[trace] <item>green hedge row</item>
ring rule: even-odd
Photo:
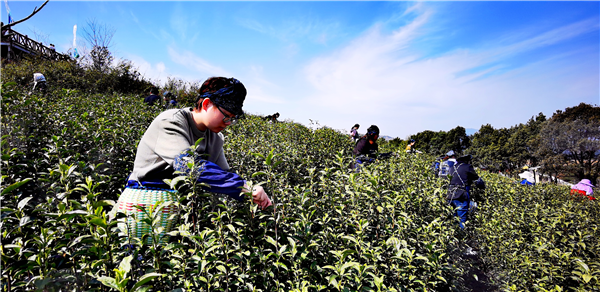
[[[572,197],[566,187],[548,184],[525,187],[508,179],[488,174],[485,178],[488,184],[485,200],[474,221],[475,235],[484,252],[484,259],[501,281],[512,291],[600,291],[600,204],[596,201]]]

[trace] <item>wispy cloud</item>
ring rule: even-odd
[[[166,66],[163,62],[159,62],[155,64],[150,63],[142,57],[137,55],[129,54],[126,58],[131,61],[140,73],[145,77],[155,82],[159,83],[163,83],[167,75],[167,70]]]
[[[220,67],[214,65],[210,63],[204,59],[199,57],[192,52],[184,50],[177,50],[173,47],[169,47],[168,51],[170,59],[175,63],[178,64],[202,74],[202,75],[213,76],[233,76],[228,71]]]
[[[499,59],[509,57],[521,53],[538,49],[547,46],[553,45],[591,32],[598,31],[600,23],[598,18],[590,18],[536,34],[529,29],[526,29],[522,32],[511,35],[501,39],[491,46],[494,46],[485,52],[486,58],[495,59]]]
[[[176,35],[180,41],[184,41],[186,43],[193,43],[197,39],[200,34],[199,28],[201,27],[197,19],[194,14],[189,11],[186,11],[185,7],[181,3],[177,3],[170,16],[169,22],[170,26],[170,31]]]
[[[248,92],[247,98],[252,101],[256,101],[264,103],[275,104],[284,104],[284,99],[280,97],[275,96],[270,92],[276,92],[280,90],[279,86],[275,83],[265,76],[264,71],[262,66],[252,66],[249,70],[248,74],[243,78],[243,82],[247,88]]]
[[[138,29],[145,33],[145,34],[153,36],[156,40],[161,40],[162,38],[153,31],[146,28],[148,27],[145,24],[141,23],[139,19],[133,11],[130,11],[129,14],[131,16],[131,20],[133,20],[135,24],[136,24]]]
[[[567,105],[572,99],[564,89],[568,88],[580,91],[570,96],[598,93],[598,64],[590,64],[584,58],[566,59],[576,54],[568,52],[528,62],[512,68],[505,68],[503,64],[508,58],[527,52],[564,42],[593,31],[598,31],[598,23],[591,19],[581,21],[537,33],[521,39],[502,40],[495,46],[467,48],[446,52],[434,57],[426,57],[414,48],[414,43],[424,36],[422,28],[432,22],[431,10],[408,8],[412,13],[420,13],[413,20],[389,33],[385,33],[381,23],[375,25],[349,45],[335,52],[313,59],[303,70],[312,90],[303,103],[326,105],[316,109],[313,115],[326,117],[322,122],[333,127],[344,128],[338,123],[349,113],[356,113],[365,124],[381,123],[392,127],[395,133],[415,133],[425,130],[448,130],[456,126],[475,127],[488,123],[497,127],[506,125],[506,115],[524,116],[520,121],[549,108],[551,112],[563,105],[549,105],[545,100],[551,98]],[[398,115],[404,122],[398,124]],[[489,74],[502,69],[501,73]],[[472,71],[473,67],[483,69]]]
[[[300,17],[302,18],[289,19],[281,23],[274,24],[272,25],[264,23],[256,19],[246,18],[242,18],[238,19],[238,23],[242,26],[246,28],[277,39],[286,42],[295,42],[301,39],[307,39],[315,43],[326,45],[330,40],[332,35],[335,35],[339,29],[339,24],[336,22],[325,23],[308,17]]]

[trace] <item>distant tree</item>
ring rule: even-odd
[[[83,36],[91,48],[88,57],[91,68],[105,73],[110,67],[114,59],[110,49],[113,45],[112,42],[116,29],[106,24],[101,24],[94,19],[92,19],[87,21],[87,25],[83,29]]]
[[[432,150],[431,144],[432,140],[434,140],[436,133],[432,131],[428,130],[410,136],[409,139],[414,139],[416,142],[414,146],[414,148],[424,152],[431,153],[431,148]]]
[[[586,178],[597,184],[600,173],[600,108],[591,106],[583,103],[578,106],[573,108],[567,108],[564,112],[559,110],[553,116],[541,129],[539,140],[539,148],[537,152],[538,156],[542,159],[544,170],[568,176],[573,176],[578,180]]]
[[[573,121],[579,119],[586,121],[600,121],[600,108],[596,106],[597,107],[584,103],[580,103],[579,105],[571,108],[566,108],[565,111],[558,110],[552,115],[552,120],[560,122],[567,121]]]
[[[512,128],[512,132],[513,132],[508,141],[508,150],[510,154],[510,160],[512,166],[520,167],[527,164],[537,166],[539,162],[538,156],[536,154],[536,150],[539,146],[538,140],[540,131],[546,120],[544,113],[539,113],[537,117],[533,117],[525,124],[520,124]]]
[[[399,150],[404,150],[406,146],[407,142],[397,137],[388,142],[391,148],[396,150],[401,149]]]
[[[447,133],[444,131],[439,131],[433,133],[430,140],[428,144],[427,152],[432,154],[436,156],[443,155],[441,154],[448,152],[445,149],[447,141]]]
[[[491,125],[487,124],[481,127],[477,133],[475,133],[470,141],[470,146],[466,153],[473,155],[473,161],[479,166],[484,167],[492,171],[497,171],[511,169],[515,167],[511,165],[510,158],[510,154],[508,144],[509,137],[511,136],[511,130],[503,128],[499,129],[494,129]]]
[[[466,132],[465,127],[458,126],[450,131],[446,134],[444,146],[441,153],[446,153],[451,150],[455,151],[456,153],[461,154],[470,146],[470,139]]]

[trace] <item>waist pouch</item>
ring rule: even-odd
[[[446,197],[447,200],[460,200],[458,199],[468,200],[469,198],[469,190],[468,186],[458,185],[449,185],[448,190]]]

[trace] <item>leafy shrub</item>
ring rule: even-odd
[[[484,251],[484,258],[500,277],[501,281],[512,291],[528,290],[539,291],[600,291],[600,240],[597,235],[599,231],[600,206],[597,202],[570,197],[568,188],[562,186],[548,185],[525,187],[506,179],[487,174],[488,189],[485,202],[475,218],[475,234]]]
[[[133,66],[131,62],[124,60],[121,61],[106,72],[90,69],[83,68],[74,61],[52,61],[39,58],[26,59],[16,63],[9,63],[2,66],[2,79],[3,83],[14,82],[20,87],[28,89],[32,88],[33,84],[33,74],[39,72],[45,76],[49,89],[60,91],[64,89],[72,89],[87,93],[101,93],[112,94],[114,91],[122,94],[140,94],[145,93],[152,84],[144,79],[141,75]]]

